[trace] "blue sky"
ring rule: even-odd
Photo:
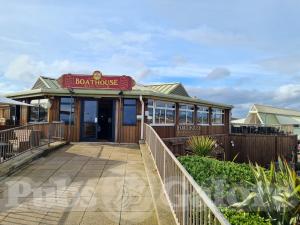
[[[244,117],[251,104],[256,103],[300,109],[300,1],[258,0],[246,1],[230,0],[226,1],[208,0],[183,1],[169,0],[158,0],[96,1],[90,0],[80,1],[44,0],[8,1],[0,0],[0,94],[30,88],[39,75],[57,77],[64,73],[90,73],[95,70],[100,70],[105,74],[125,74],[133,76],[139,83],[182,82],[191,95],[208,100],[235,105],[233,116]]]

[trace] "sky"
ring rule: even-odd
[[[38,76],[58,77],[64,73],[84,73],[89,74],[98,69],[105,75],[131,75],[138,83],[145,84],[168,82],[181,82],[190,94],[206,100],[234,105],[233,117],[245,117],[250,106],[254,103],[270,105],[300,110],[300,0],[253,0],[249,1],[233,0],[131,0],[121,1],[111,0],[107,1],[97,0],[25,0],[0,0],[0,94],[31,88]]]

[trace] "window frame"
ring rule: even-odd
[[[49,122],[49,107],[45,108],[41,106],[41,100],[47,100],[47,103],[51,100],[47,98],[41,98],[37,99],[32,99],[30,100],[30,104],[35,105],[29,108],[28,118],[28,122],[30,123],[34,123]],[[36,121],[32,121],[31,118],[32,111],[30,111],[34,108],[37,108],[37,116],[38,120]],[[41,118],[40,114],[41,116],[41,108],[47,109],[46,110],[46,120],[42,120],[39,118]],[[37,102],[37,104],[31,102],[35,100],[36,100]]]
[[[137,126],[137,99],[129,98],[124,98],[123,101],[122,117],[122,125],[125,126]],[[135,119],[134,124],[132,123],[125,123],[125,115],[124,117],[125,113],[124,113],[125,111],[125,106],[135,106]],[[132,104],[125,104],[126,99],[127,100],[135,100],[135,104],[134,105]]]
[[[214,108],[211,109],[211,125],[216,126],[222,126],[226,125],[224,123],[224,116],[225,114],[224,109],[222,109],[214,107]],[[213,122],[214,118],[214,115],[221,115],[222,121],[222,123],[215,123]]]
[[[75,98],[71,97],[60,97],[59,102],[59,119],[62,123],[63,121],[65,125],[73,125],[75,124]],[[67,122],[62,120],[61,117],[61,106],[62,100],[63,98],[67,99],[71,99],[74,101],[70,103],[71,107],[71,112],[72,116],[73,114],[71,124],[70,124],[68,120]],[[69,112],[70,114],[70,111],[68,111]]]
[[[176,122],[176,103],[174,102],[165,101],[159,100],[149,99],[148,100],[149,103],[149,100],[152,101],[152,105],[147,104],[147,108],[148,114],[151,110],[152,112],[152,123],[148,123],[152,126],[175,126]],[[156,123],[155,113],[156,109],[164,110],[164,123]],[[167,111],[173,111],[174,113],[174,122],[172,123],[167,123]],[[161,103],[164,104],[164,107],[161,106],[157,106],[157,103]],[[174,107],[169,107],[169,105],[171,105]],[[147,122],[149,122],[148,119],[147,117]]]
[[[210,110],[208,106],[204,106],[198,105],[195,107],[197,107],[196,116],[196,121],[197,125],[204,126],[209,126],[210,122],[209,120],[210,116]],[[203,113],[207,114],[207,123],[200,123],[198,121],[198,114],[199,112],[205,114]],[[202,109],[206,108],[207,110],[207,111]],[[203,122],[203,120],[201,121]],[[199,110],[200,109],[202,110]]]
[[[195,123],[195,105],[189,104],[179,104],[179,119],[178,123],[181,125],[194,125]],[[180,114],[181,112],[185,112],[185,122],[180,122]],[[186,122],[188,121],[188,112],[192,112],[192,122],[190,123]],[[193,108],[193,110],[189,109],[189,106],[192,106]],[[180,107],[185,106],[185,109],[184,109]]]

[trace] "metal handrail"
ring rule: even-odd
[[[37,123],[25,125],[0,131],[0,164],[11,159],[30,150],[40,147],[44,145],[48,145],[58,140],[64,140],[64,122],[43,122],[41,123]]]
[[[145,141],[151,152],[166,193],[170,204],[177,219],[179,224],[187,225],[194,224],[212,224],[231,225],[213,202],[195,181],[173,154],[161,139],[154,129],[149,125],[145,123]],[[181,198],[178,200],[178,195]]]

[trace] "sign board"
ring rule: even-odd
[[[101,72],[100,71],[96,71],[91,75],[85,75],[69,74],[65,74],[61,76],[58,80],[58,82],[61,86],[63,88],[86,89],[102,89],[123,90],[132,90],[132,88],[135,84],[135,81],[129,76],[103,76]]]
[[[205,131],[203,130],[208,129],[208,126],[205,127],[197,125],[177,125],[176,130],[176,136],[181,137],[188,136],[201,135],[203,131],[204,133]]]

